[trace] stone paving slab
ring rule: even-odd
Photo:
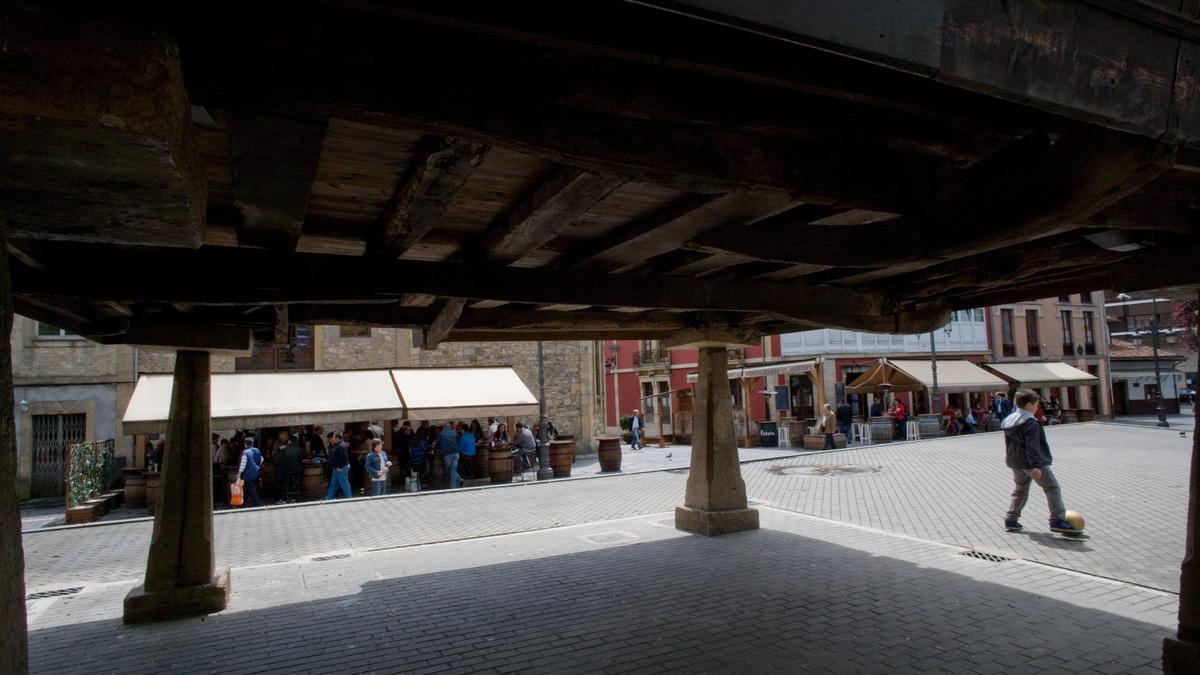
[[[465,539],[627,517],[670,510],[680,501],[686,477],[664,472],[538,482],[492,488],[468,489],[304,505],[218,512],[214,518],[218,567],[239,567],[289,561],[325,554],[369,550]],[[142,578],[154,523],[150,519],[119,523],[23,532],[27,591],[32,592]]]
[[[1004,464],[1003,436],[999,433],[969,435],[916,442],[857,447],[848,450],[742,465],[750,498],[776,507],[919,538],[974,548],[1176,592],[1185,539],[1188,470],[1192,439],[1179,437],[1179,432],[1112,424],[1091,423],[1048,428],[1047,435],[1067,506],[1085,514],[1087,538],[1073,540],[1049,533],[1045,495],[1034,485],[1022,519],[1026,532],[1017,534],[1003,532],[1002,522],[1012,488],[1011,474]],[[849,467],[857,472],[840,472],[836,467]]]
[[[290,672],[931,672],[1157,672],[1162,639],[1173,625],[1174,595],[1021,561],[994,563],[961,556],[959,548],[763,507],[762,530],[709,539],[674,531],[669,512],[522,534],[356,554],[338,560],[282,563],[235,569],[230,610],[207,617],[131,627],[120,624],[120,599],[134,583],[92,584],[79,594],[30,602],[31,673]]]

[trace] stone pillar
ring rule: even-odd
[[[4,570],[0,577],[0,672],[22,674],[28,671],[27,633],[23,554],[19,506],[16,490],[17,466],[11,348],[10,337],[13,325],[13,309],[4,222],[0,217],[0,570]]]
[[[1200,406],[1194,406],[1196,417],[1193,432],[1193,448],[1191,457],[1185,553],[1181,568],[1177,637],[1164,639],[1163,660],[1163,673],[1200,673]]]
[[[229,588],[228,571],[216,578],[212,512],[213,496],[212,467],[209,454],[210,404],[210,357],[207,352],[180,350],[176,356],[170,414],[153,531],[144,584],[132,590],[124,601],[124,619],[126,623],[162,620],[219,611],[226,608]]]
[[[748,508],[745,485],[741,475],[729,394],[727,367],[727,352],[725,346],[703,346],[699,348],[698,377],[696,387],[691,466],[687,483],[684,505],[676,508],[675,520],[677,529],[707,536],[759,528],[759,515],[756,510]]]

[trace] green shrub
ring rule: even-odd
[[[632,422],[632,416],[626,415],[619,418],[619,427],[624,430],[632,430],[631,424]]]

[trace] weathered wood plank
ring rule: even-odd
[[[241,212],[243,221],[238,231],[239,244],[291,251],[295,249],[304,224],[309,198],[323,147],[326,127],[324,123],[245,114],[231,114],[229,118],[230,138],[230,155],[235,203]]]
[[[409,172],[397,187],[380,221],[376,238],[369,248],[372,253],[398,257],[402,255],[425,236],[437,223],[485,155],[490,147],[455,138],[438,140],[437,146],[422,153],[415,160]]]
[[[435,318],[424,334],[423,347],[427,349],[435,349],[447,336],[459,319],[466,304],[466,298],[449,298],[444,301]]]
[[[482,240],[466,252],[466,259],[487,260],[508,265],[548,242],[573,221],[618,187],[623,181],[593,174],[566,167],[559,167],[514,208],[490,226]]]

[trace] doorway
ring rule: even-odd
[[[86,414],[32,415],[32,452],[33,462],[30,497],[64,497],[67,451],[70,445],[85,441],[86,430]]]

